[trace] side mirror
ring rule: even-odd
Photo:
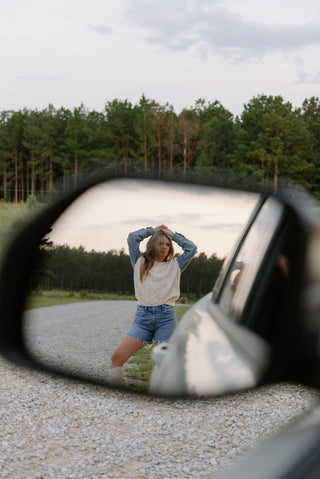
[[[132,390],[164,395],[182,396],[217,395],[245,389],[269,381],[292,379],[318,386],[318,339],[319,335],[317,289],[320,273],[318,265],[319,230],[309,198],[302,193],[287,191],[277,195],[212,186],[200,182],[147,180],[143,178],[108,177],[92,181],[58,200],[31,222],[13,239],[3,262],[0,283],[0,353],[16,363],[70,377],[111,386],[109,371],[111,354],[130,327],[137,305],[134,295],[132,273],[126,242],[128,233],[141,227],[165,223],[189,237],[198,247],[198,255],[181,275],[181,301],[176,308],[181,320],[167,344],[145,349],[127,365],[123,387]]]

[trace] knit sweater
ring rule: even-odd
[[[172,240],[184,249],[182,254],[168,262],[155,262],[149,271],[148,275],[144,275],[142,283],[140,279],[140,270],[144,259],[141,254],[139,247],[140,242],[154,233],[153,227],[147,227],[129,234],[128,239],[129,250],[131,261],[134,267],[134,278],[135,294],[139,305],[144,306],[155,306],[163,304],[174,305],[180,295],[180,279],[181,271],[185,269],[190,262],[197,251],[196,245],[179,233],[174,233]]]
[[[137,262],[134,269],[134,278],[135,294],[139,305],[146,306],[155,306],[165,304],[174,305],[180,295],[180,279],[181,271],[175,258],[168,262],[155,262],[147,275],[144,276],[142,284],[140,280],[140,271],[144,258],[140,257]]]

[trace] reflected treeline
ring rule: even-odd
[[[71,291],[81,291],[85,290],[98,293],[109,293],[134,294],[133,277],[129,256],[123,250],[117,251],[113,250],[106,253],[93,251],[88,252],[82,247],[76,248],[65,245],[61,246],[56,245],[40,250],[40,262],[31,277],[31,290],[46,290],[57,289]],[[198,298],[211,291],[222,265],[223,259],[219,259],[215,254],[209,257],[205,253],[201,253],[195,257],[181,276],[181,296],[189,300]]]

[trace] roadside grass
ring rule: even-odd
[[[26,207],[24,203],[8,203],[0,200],[0,257],[7,241],[10,237],[14,226],[23,220],[26,211]]]
[[[34,197],[30,197],[26,202],[21,202],[17,203],[7,202],[0,200],[0,262],[7,243],[10,239],[12,235],[19,227],[30,219],[32,215],[38,212],[42,206]]]
[[[145,390],[149,383],[152,371],[152,361],[151,357],[152,353],[152,346],[145,346],[133,356],[128,361],[125,366],[125,376],[129,384],[140,390]]]
[[[108,293],[91,293],[87,291],[73,292],[72,290],[71,292],[59,290],[51,290],[47,291],[38,291],[32,292],[28,298],[26,305],[26,310],[43,307],[81,302],[94,301],[105,300],[103,301],[120,300],[135,300],[134,295],[124,295]]]
[[[136,389],[143,391],[146,391],[151,377],[152,371],[152,346],[146,346],[133,355],[125,365],[125,376],[128,382],[128,384]],[[177,320],[179,322],[184,313],[191,307],[190,303],[189,305],[175,305]]]

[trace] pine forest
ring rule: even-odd
[[[320,198],[320,98],[307,98],[299,108],[295,108],[281,97],[260,95],[253,98],[245,105],[240,116],[235,116],[217,101],[209,102],[200,98],[192,108],[183,109],[178,115],[170,104],[161,105],[143,95],[137,104],[116,99],[106,103],[103,111],[89,111],[83,104],[71,110],[62,107],[57,109],[52,105],[41,111],[36,110],[0,111],[0,199],[10,203],[24,201],[31,197],[39,197],[54,189],[56,180],[66,189],[75,181],[82,168],[94,168],[104,165],[128,167],[132,161],[141,163],[141,168],[156,170],[158,175],[172,175],[178,168],[185,173],[190,169],[209,170],[220,169],[231,170],[247,177],[253,177],[260,182],[272,181],[276,190],[280,177],[296,183],[312,192],[315,197]]]

